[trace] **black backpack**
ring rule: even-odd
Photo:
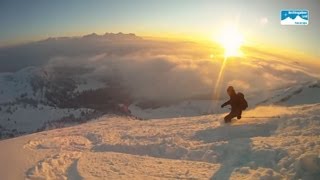
[[[241,110],[246,110],[244,109],[248,108],[248,104],[244,97],[244,94],[240,92],[238,92],[237,95],[239,98],[240,106]]]

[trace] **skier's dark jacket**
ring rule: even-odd
[[[230,105],[231,107],[231,111],[237,111],[241,110],[240,103],[240,99],[238,95],[234,92],[233,92],[230,97],[230,100],[226,102],[223,105],[222,103],[222,107],[227,106],[225,105]]]

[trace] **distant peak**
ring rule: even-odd
[[[126,34],[121,32],[117,33],[108,33],[108,32],[104,34],[104,38],[108,39],[109,40],[141,40],[142,38],[138,36],[134,35],[136,34],[130,33]]]
[[[84,35],[83,38],[91,38],[98,37],[100,36],[95,33],[91,33],[91,34]]]

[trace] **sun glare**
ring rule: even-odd
[[[221,32],[217,39],[224,49],[225,52],[224,53],[225,57],[237,56],[241,56],[242,54],[240,50],[241,45],[242,45],[244,40],[242,35],[235,26],[229,26],[225,28],[221,31]]]
[[[220,97],[221,83],[223,81],[223,77],[224,71],[226,67],[228,58],[231,57],[237,57],[242,56],[242,52],[240,51],[240,47],[241,47],[244,41],[244,39],[242,35],[235,26],[225,26],[227,27],[223,28],[221,32],[218,37],[213,39],[219,42],[219,43],[224,49],[224,58],[222,62],[221,66],[216,83],[214,93],[214,99],[219,99]]]

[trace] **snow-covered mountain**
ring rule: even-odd
[[[270,118],[248,119],[244,118],[229,125],[222,123],[223,114],[143,121],[130,118],[115,116],[105,116],[85,124],[71,127],[47,131],[12,139],[0,141],[0,161],[5,163],[0,163],[0,179],[220,179],[320,179],[320,166],[319,162],[320,146],[320,104],[311,104],[290,107],[276,106],[263,106],[244,112],[243,117],[262,116],[280,116],[280,118]]]
[[[84,76],[64,76],[64,70],[59,70],[59,72],[50,72],[47,68],[32,67],[28,67],[14,73],[0,73],[0,124],[0,138],[6,138],[53,128],[62,127],[81,123],[106,113],[115,113],[122,114],[121,110],[117,105],[123,102],[127,97],[121,88],[115,84],[110,84],[111,82],[102,81]],[[67,73],[70,73],[69,68]]]

